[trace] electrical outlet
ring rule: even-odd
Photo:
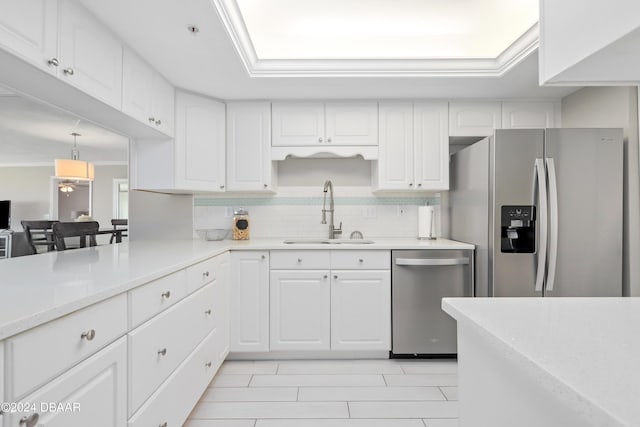
[[[365,218],[376,218],[377,216],[377,210],[376,206],[364,206],[362,209],[362,217]]]
[[[225,210],[225,217],[229,218],[233,216],[233,208],[231,207],[226,207]]]

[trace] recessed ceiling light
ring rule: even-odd
[[[187,25],[187,29],[190,34],[194,35],[198,34],[200,30],[197,26],[193,25],[189,25],[188,27]]]

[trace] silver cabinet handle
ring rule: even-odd
[[[318,140],[319,143],[322,143],[323,142],[323,138],[321,137],[319,137]]]
[[[212,314],[212,310],[210,309],[208,309],[204,311],[205,315],[210,315]]]
[[[170,291],[167,291],[161,294],[162,297],[167,299],[170,298],[171,294]]]
[[[396,265],[403,266],[443,266],[462,265],[466,265],[470,263],[469,258],[465,257],[461,258],[435,258],[419,259],[397,258],[396,261]]]
[[[158,350],[157,353],[159,356],[165,356],[167,354],[167,350],[168,349],[165,348]]]
[[[47,64],[50,66],[55,66],[55,67],[59,66],[59,62],[57,58],[53,57],[47,61]]]
[[[81,339],[85,339],[88,341],[92,341],[95,337],[96,333],[94,329],[91,329],[87,331],[82,333],[81,335]]]
[[[151,124],[154,124],[155,122],[155,118],[153,117],[149,117],[148,120]]]
[[[74,74],[74,72],[73,68],[66,68],[63,70],[64,74],[71,76],[75,75]]]
[[[39,413],[35,413],[29,416],[24,416],[20,419],[19,424],[19,425],[27,427],[35,427],[39,419]]]
[[[212,362],[208,361],[210,362],[205,363],[205,365],[208,369],[209,368],[212,366]]]

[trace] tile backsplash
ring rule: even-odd
[[[251,238],[278,238],[283,237],[306,238],[327,237],[329,225],[321,224],[323,197],[288,197],[268,196],[244,197],[240,198],[196,196],[194,200],[194,229],[209,228],[231,228],[232,212],[240,207],[249,211],[251,226]],[[335,225],[343,224],[343,238],[347,238],[355,230],[362,232],[365,238],[384,237],[416,237],[418,228],[418,206],[429,204],[435,206],[436,214],[436,234],[440,237],[440,196],[436,195],[420,198],[398,197],[335,197]]]

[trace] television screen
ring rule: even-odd
[[[10,225],[11,201],[9,200],[0,201],[0,230],[6,229],[10,229]]]

